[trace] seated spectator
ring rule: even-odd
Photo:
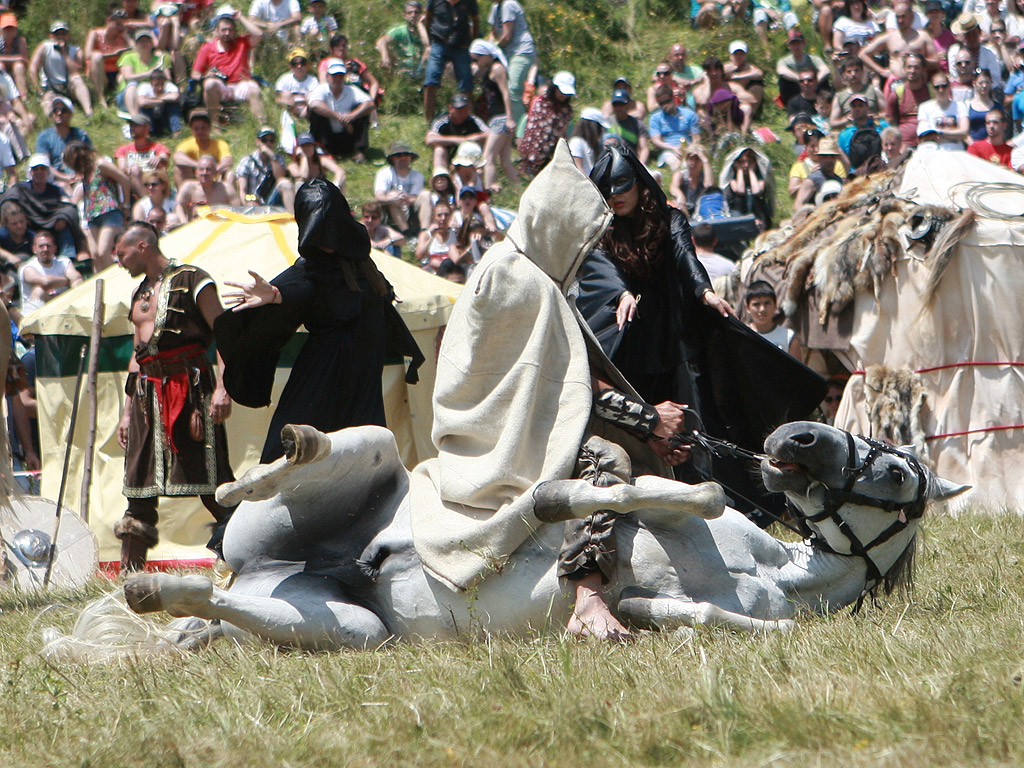
[[[132,189],[140,198],[146,194],[141,179],[146,172],[168,168],[170,157],[170,150],[162,144],[153,140],[150,136],[150,120],[145,115],[139,114],[132,117],[129,122],[132,141],[118,147],[114,154],[117,166],[130,180]]]
[[[850,109],[851,123],[839,133],[838,140],[839,147],[846,156],[850,157],[850,145],[855,133],[861,130],[870,129],[881,135],[881,131],[890,126],[883,120],[875,120],[869,113],[867,100],[863,94],[853,94],[848,101]]]
[[[708,223],[700,223],[692,228],[692,237],[695,248],[695,255],[706,271],[711,280],[732,274],[736,268],[736,263],[714,251],[718,241],[713,226]]]
[[[1002,106],[996,103],[992,96],[992,83],[991,78],[987,70],[981,69],[974,76],[974,91],[971,99],[967,102],[968,114],[968,142],[985,139],[987,135],[986,123],[988,114],[994,109],[1002,111]]]
[[[767,281],[758,280],[751,283],[744,297],[745,306],[752,320],[747,324],[762,337],[778,348],[797,358],[802,360],[802,348],[793,331],[777,323],[779,312],[776,292]]]
[[[171,221],[177,217],[170,217],[163,208],[154,207],[149,212],[144,220],[153,226],[156,231],[161,235],[165,234],[173,229],[175,226]]]
[[[682,85],[680,81],[674,79],[670,63],[666,60],[658,63],[652,78],[652,84],[648,87],[647,92],[645,109],[647,113],[652,114],[659,109],[657,91],[661,88],[665,87],[669,88],[674,100],[677,105],[686,105],[692,108],[695,104],[690,87]]]
[[[488,134],[485,143],[485,176],[489,186],[495,183],[497,175],[497,164],[499,157],[506,174],[514,184],[520,179],[512,162],[511,148],[517,126],[513,115],[507,64],[504,53],[496,45],[479,38],[470,44],[470,57],[480,81],[480,93],[476,105],[476,115],[488,125]]]
[[[54,96],[50,103],[50,114],[53,125],[41,131],[36,141],[36,153],[43,154],[48,158],[54,179],[69,192],[74,178],[73,172],[66,165],[63,158],[65,147],[72,141],[79,141],[91,147],[91,140],[85,131],[71,124],[73,109],[71,101],[64,96]]]
[[[446,165],[435,167],[432,176],[429,187],[425,188],[419,195],[416,206],[419,212],[420,227],[421,231],[428,229],[433,219],[433,209],[438,201],[445,201],[450,207],[454,206],[457,198],[457,192],[454,182]]]
[[[628,78],[623,76],[616,79],[612,88],[612,94],[619,92],[626,95],[625,108],[626,114],[634,117],[638,120],[642,121],[648,112],[643,102],[633,98],[633,90],[632,85]],[[602,104],[601,111],[606,117],[611,118],[614,112],[614,106],[611,97]]]
[[[656,164],[660,167],[667,166],[673,171],[680,166],[686,145],[700,139],[700,128],[696,112],[686,107],[678,107],[668,86],[661,86],[656,93],[659,108],[651,114],[649,125],[650,141],[659,152]]]
[[[328,43],[338,29],[338,24],[335,18],[327,13],[327,7],[326,0],[310,0],[309,5],[310,15],[303,19],[299,30],[300,38],[304,43],[316,45]]]
[[[802,156],[805,151],[804,141],[809,131],[816,130],[819,134],[824,135],[824,133],[816,124],[811,114],[804,113],[791,116],[789,124],[786,130],[793,134],[794,141],[793,150],[795,156]]]
[[[153,209],[162,209],[166,214],[164,221],[166,227],[173,228],[185,222],[178,220],[176,213],[176,204],[171,195],[170,181],[164,169],[145,172],[142,177],[142,184],[146,194],[137,201],[132,209],[131,216],[132,220],[149,220],[149,215]]]
[[[831,129],[842,129],[851,123],[849,100],[855,94],[862,95],[868,107],[868,114],[875,118],[879,118],[884,114],[885,98],[881,91],[864,78],[863,63],[857,58],[847,58],[842,66],[843,88],[836,92],[831,104],[829,120]]]
[[[707,189],[714,184],[713,172],[710,161],[703,147],[698,144],[686,150],[684,163],[673,173],[670,184],[671,204],[683,211],[689,216],[693,215],[697,202]]]
[[[843,14],[835,20],[833,25],[832,46],[835,51],[842,51],[849,42],[855,43],[858,50],[881,32],[880,26],[871,18],[865,0],[845,0]]]
[[[816,103],[818,87],[818,78],[813,69],[800,70],[798,83],[800,89],[799,93],[792,97],[786,105],[787,115],[790,116],[801,113],[813,114],[816,110]]]
[[[374,110],[374,103],[364,91],[346,83],[346,66],[340,59],[331,59],[327,71],[328,82],[319,85],[309,93],[310,129],[315,141],[323,146],[329,154],[336,156],[351,156],[354,162],[359,163],[365,161],[364,150],[368,147],[369,115]]]
[[[56,236],[59,254],[86,263],[90,257],[87,238],[81,229],[77,206],[67,201],[64,190],[50,182],[51,168],[47,154],[36,153],[29,157],[29,180],[18,183],[4,193],[0,202],[15,200],[25,212],[31,228],[37,232],[43,229],[52,230]]]
[[[754,98],[753,107],[753,112],[756,113],[760,107],[764,96],[764,74],[762,70],[751,63],[748,58],[748,46],[743,40],[733,40],[729,46],[729,61],[724,64],[724,75],[726,80],[739,85]]]
[[[933,75],[931,83],[936,98],[923,102],[918,109],[917,132],[919,142],[928,142],[943,150],[964,150],[969,124],[966,104],[952,101],[950,91],[950,79],[944,71]]]
[[[457,284],[465,284],[467,275],[465,268],[461,265],[457,264],[449,259],[445,259],[441,264],[437,272],[438,276]]]
[[[688,51],[684,43],[675,43],[671,47],[665,60],[669,63],[672,73],[673,81],[684,91],[691,90],[704,79],[704,74],[701,68],[688,62]]]
[[[189,125],[192,135],[177,146],[173,156],[175,185],[180,189],[185,180],[195,179],[199,161],[204,156],[212,156],[216,162],[215,173],[229,185],[233,185],[234,180],[233,167],[233,159],[230,148],[225,140],[211,138],[212,126],[210,116],[206,110],[196,109],[189,115]]]
[[[298,0],[253,0],[248,13],[248,20],[266,36],[275,35],[283,42],[287,42],[290,38],[290,33],[295,32],[294,28],[301,24],[302,20],[301,11]]]
[[[405,243],[406,237],[399,232],[383,224],[383,215],[382,206],[378,201],[364,203],[361,208],[361,214],[362,222],[367,231],[372,247],[384,251],[397,258],[401,258],[401,248]]]
[[[132,36],[141,29],[146,28],[148,29],[152,27],[152,23],[148,14],[139,7],[139,0],[121,0],[120,4],[120,8],[124,16],[123,22],[126,30]]]
[[[404,22],[391,28],[376,41],[376,49],[380,55],[382,67],[386,70],[394,70],[408,77],[418,78],[422,77],[426,64],[429,41],[422,25],[422,6],[419,0],[408,0],[403,7]]]
[[[177,218],[185,223],[195,218],[197,208],[201,206],[239,206],[240,201],[235,190],[228,183],[216,181],[217,169],[217,161],[213,156],[205,155],[200,158],[196,171],[197,178],[185,182],[179,189],[176,210]]]
[[[608,131],[613,135],[617,137],[634,151],[641,163],[646,164],[649,159],[649,132],[642,120],[629,113],[628,109],[630,101],[629,93],[621,88],[612,92]]]
[[[126,51],[116,60],[119,72],[118,83],[118,92],[115,100],[118,108],[128,111],[132,115],[141,114],[138,102],[138,88],[144,82],[148,81],[155,69],[167,70],[171,65],[170,58],[164,54],[155,50],[153,34],[150,29],[140,29],[135,36],[135,49]]]
[[[211,0],[186,0],[179,5],[173,2],[164,3],[153,6],[152,26],[156,35],[156,47],[171,57],[174,80],[185,82],[188,71],[184,55],[182,51],[187,35],[190,31],[197,31],[199,26],[195,10],[205,11],[213,6]],[[196,22],[194,28],[190,30],[190,18]],[[193,38],[194,42],[199,43],[198,38]],[[203,8],[197,9],[198,4]]]
[[[425,145],[433,150],[432,158],[434,166],[447,166],[457,147],[464,141],[472,141],[483,147],[488,133],[487,125],[472,113],[469,97],[462,93],[456,93],[451,97],[447,114],[440,117],[432,124],[426,135]]]
[[[743,16],[747,4],[741,0],[694,0],[691,4],[691,22],[696,28],[708,29],[720,22],[726,22]]]
[[[1012,169],[1011,156],[1013,148],[1006,140],[1006,133],[1007,121],[1002,111],[998,109],[993,109],[986,115],[985,124],[988,137],[973,142],[967,149],[968,153],[980,158]]]
[[[22,315],[25,317],[68,289],[81,283],[84,279],[67,257],[57,255],[56,242],[54,236],[45,229],[36,234],[33,244],[33,256],[19,268],[19,280],[22,299]]]
[[[404,233],[409,230],[416,202],[425,185],[424,175],[410,166],[419,157],[406,142],[393,142],[387,155],[388,164],[377,172],[374,182],[374,198],[387,212],[391,223]]]
[[[415,257],[424,269],[432,273],[437,273],[443,261],[447,259],[455,263],[459,263],[459,255],[456,248],[457,233],[452,224],[452,207],[446,200],[438,200],[433,207],[433,212],[431,224],[420,232],[415,250]]]
[[[925,74],[925,60],[921,55],[911,54],[905,57],[902,65],[905,72],[905,82],[895,84],[886,95],[886,120],[891,125],[899,127],[903,144],[909,148],[917,147],[917,118],[919,105],[930,98],[930,92]]]
[[[324,178],[333,182],[345,194],[346,172],[330,155],[323,152],[310,133],[301,133],[296,139],[296,147],[292,161],[288,167],[289,172],[297,186],[313,178]],[[329,179],[328,173],[333,174]]]
[[[752,20],[762,45],[767,48],[769,44],[768,33],[770,27],[783,27],[788,31],[797,27],[799,23],[798,17],[792,10],[789,0],[752,0]]]
[[[703,63],[705,80],[694,88],[693,95],[698,110],[706,114],[710,111],[711,99],[718,91],[725,90],[729,91],[736,97],[738,107],[741,113],[740,131],[744,133],[748,132],[752,121],[755,98],[741,86],[737,82],[726,82],[723,63],[716,57],[708,57]]]
[[[483,189],[480,170],[484,163],[479,145],[474,142],[467,141],[460,144],[452,160],[452,177],[456,190],[460,191],[464,186],[470,186],[479,189]]]
[[[743,113],[736,95],[724,87],[714,92],[709,101],[706,112],[701,121],[701,133],[706,142],[713,143],[731,136],[738,137],[742,127]]]
[[[105,26],[91,30],[87,37],[84,52],[87,72],[91,77],[98,104],[102,109],[107,107],[106,92],[115,88],[119,72],[118,62],[122,54],[132,49],[124,25],[125,13],[117,8],[108,14]]]
[[[842,157],[836,141],[830,137],[823,137],[819,142],[817,150],[813,156],[813,161],[817,167],[802,184],[796,195],[794,203],[794,210],[805,204],[812,203],[825,181],[835,181],[842,185],[843,178],[838,174],[836,167]]]
[[[8,201],[0,205],[0,258],[2,258],[2,270],[10,276],[16,277],[17,269],[21,264],[33,255],[32,246],[36,232],[29,229],[27,217],[24,210],[17,202]]]
[[[290,71],[280,76],[275,83],[276,96],[274,100],[288,111],[292,116],[303,120],[308,119],[308,97],[310,93],[319,83],[316,77],[310,73],[308,53],[304,48],[295,48],[289,52],[289,61]]]
[[[886,168],[890,170],[894,168],[904,159],[905,155],[902,139],[899,129],[893,126],[883,129],[881,134],[882,152],[882,160],[885,164]]]
[[[733,215],[753,215],[760,230],[764,231],[772,227],[772,217],[774,206],[773,178],[770,160],[749,147],[739,152],[730,164],[727,160],[719,181],[724,190],[727,204]]]
[[[820,140],[825,137],[820,130],[815,128],[805,130],[802,142],[804,149],[790,168],[787,187],[790,198],[795,198],[799,192],[804,182],[818,167],[816,159]],[[840,160],[835,163],[835,172],[838,177],[846,177],[846,167]]]
[[[196,58],[191,74],[193,80],[202,80],[204,101],[210,115],[219,115],[222,102],[247,101],[257,121],[262,122],[264,118],[264,107],[259,86],[251,76],[249,60],[250,53],[262,40],[262,30],[247,18],[234,11],[232,15],[221,15],[215,21],[215,38],[203,44]],[[237,36],[236,19],[249,34]]]
[[[791,98],[799,93],[799,74],[801,70],[809,69],[816,72],[819,84],[823,84],[830,73],[828,67],[822,59],[812,54],[807,53],[805,39],[802,32],[797,28],[788,30],[787,39],[787,46],[789,53],[778,60],[776,67],[778,78],[779,96],[782,104],[787,104]]]
[[[99,272],[112,264],[114,240],[125,224],[125,216],[130,210],[131,181],[110,159],[99,155],[93,148],[81,142],[70,142],[66,148],[64,156],[65,162],[81,180],[72,195],[72,202],[80,204],[91,253],[94,272]]]
[[[81,74],[84,64],[84,60],[81,49],[69,42],[69,27],[65,21],[54,21],[50,26],[50,39],[39,44],[33,53],[29,68],[29,76],[33,84],[42,94],[42,104],[44,111],[49,111],[51,100],[59,94],[69,99],[73,95],[81,106],[87,117],[93,115],[92,102],[88,87]]]
[[[560,71],[555,74],[543,94],[538,95],[531,104],[524,132],[518,146],[521,159],[520,170],[527,178],[531,178],[547,165],[553,155],[558,139],[565,138],[573,114],[571,100],[576,94],[576,77],[568,71]]]
[[[603,138],[608,128],[607,121],[598,109],[591,107],[582,109],[572,134],[568,141],[568,145],[575,164],[580,171],[589,176],[595,161],[603,149]]]
[[[0,15],[0,66],[14,81],[20,94],[29,94],[27,77],[29,61],[29,57],[27,41],[24,35],[20,34],[17,17],[14,13],[7,12]]]
[[[28,110],[22,97],[22,93],[11,76],[0,68],[0,131],[7,137],[15,152],[16,160],[26,159],[29,153],[25,139],[36,122],[36,115]]]
[[[277,150],[277,133],[271,128],[263,125],[257,133],[257,147],[255,151],[241,160],[236,168],[235,175],[239,199],[244,203],[253,202],[260,205],[284,207],[290,213],[294,212],[295,187],[288,175],[285,158]]]
[[[824,133],[830,132],[830,119],[834,98],[834,94],[829,88],[819,88],[815,104],[815,111],[811,117],[816,127]]]
[[[338,33],[330,37],[330,57],[323,59],[318,66],[318,74],[322,83],[327,83],[326,72],[330,62],[336,59],[344,63],[346,70],[345,82],[349,85],[362,91],[369,96],[375,107],[380,103],[382,93],[379,83],[367,65],[360,60],[349,55],[349,41],[346,35]],[[376,124],[375,114],[371,121]]]
[[[138,87],[137,96],[140,113],[149,118],[151,125],[151,134],[155,137],[178,137],[182,127],[180,93],[178,87],[168,80],[165,70],[158,68],[151,72],[149,80],[141,83]]]

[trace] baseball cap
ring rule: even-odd
[[[564,95],[572,96],[576,95],[576,79],[574,75],[567,71],[560,71],[553,76],[552,81],[553,85]]]
[[[613,81],[613,86],[617,86],[619,83],[623,83],[632,88],[631,82],[628,78],[624,76],[620,76]]]
[[[69,31],[69,26],[67,22],[60,20],[55,20],[50,26],[49,31],[52,33],[59,31]]]
[[[858,93],[853,93],[848,99],[848,103],[852,103],[855,101],[860,101],[866,103],[868,102],[864,94]]]
[[[204,109],[194,109],[189,116],[189,124],[198,119],[208,122],[212,122],[208,111]]]
[[[798,124],[813,124],[812,116],[808,113],[802,112],[794,115],[790,120],[787,130],[792,131]]]
[[[747,44],[741,40],[735,40],[730,43],[728,50],[730,54],[740,51],[747,52],[748,48]]]
[[[344,62],[341,59],[333,58],[329,60],[326,71],[327,75],[345,74],[348,72]]]
[[[257,134],[257,138],[263,138],[268,136],[272,136],[276,137],[277,135],[275,130],[269,126],[265,125],[259,127]]]
[[[787,42],[800,41],[804,41],[805,39],[803,34],[798,28],[794,28],[789,30],[787,38]]]
[[[459,194],[459,198],[470,196],[474,197],[478,197],[478,192],[475,187],[471,186],[464,186]]]
[[[136,32],[133,39],[137,41],[144,37],[148,37],[152,40],[155,39],[151,30],[146,28],[143,28]]]
[[[453,108],[463,108],[470,105],[470,99],[463,93],[456,93],[450,98],[449,105]]]
[[[51,103],[50,109],[51,115],[55,106],[59,104],[68,111],[74,113],[74,107],[70,99],[62,96],[55,96]]]
[[[289,62],[297,58],[308,59],[309,58],[308,53],[305,49],[300,47],[296,47],[289,52],[288,57]]]
[[[615,89],[612,94],[611,100],[613,104],[627,104],[631,100],[629,95],[624,89]]]
[[[41,153],[34,153],[29,157],[28,166],[30,169],[35,167],[44,166],[48,168],[52,167],[48,155]]]
[[[306,132],[299,134],[296,138],[296,144],[300,146],[304,145],[315,144],[315,141],[311,133]]]
[[[606,129],[609,127],[607,119],[604,116],[599,109],[592,107],[587,107],[581,110],[580,115],[580,120],[588,120],[599,124]]]
[[[17,18],[14,13],[4,13],[0,15],[0,28],[12,27],[17,28],[18,24]]]
[[[840,181],[833,179],[827,179],[822,185],[816,195],[815,200],[816,205],[821,205],[829,199],[838,195],[842,190],[842,185]]]

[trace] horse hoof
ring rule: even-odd
[[[163,607],[160,595],[159,584],[155,574],[144,573],[129,578],[124,585],[124,592],[127,604],[131,610],[138,614],[162,611]]]
[[[125,597],[130,608],[137,613],[164,611],[173,616],[180,617],[197,615],[209,602],[213,594],[213,584],[206,576],[194,575],[181,577],[160,573],[144,573],[127,580],[124,587]]]

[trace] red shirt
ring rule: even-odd
[[[219,71],[227,75],[229,83],[235,83],[252,78],[249,68],[249,53],[252,46],[248,35],[237,36],[228,50],[222,52],[220,40],[214,40],[206,43],[201,47],[195,62],[194,70],[204,75],[212,68],[216,67]]]
[[[994,145],[987,139],[973,142],[967,149],[967,153],[1010,169],[1012,170],[1011,155],[1013,147],[1007,143],[1000,145]]]
[[[912,89],[905,83],[893,83],[886,95],[886,118],[890,125],[898,126],[904,145],[910,147],[916,147],[918,143],[917,130],[917,111],[921,103],[930,99],[931,95],[927,83],[916,89]]]

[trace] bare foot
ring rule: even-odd
[[[567,630],[571,635],[583,639],[591,637],[616,642],[628,642],[636,637],[611,612],[598,591],[580,581],[577,587],[576,604],[572,615],[567,624]]]

